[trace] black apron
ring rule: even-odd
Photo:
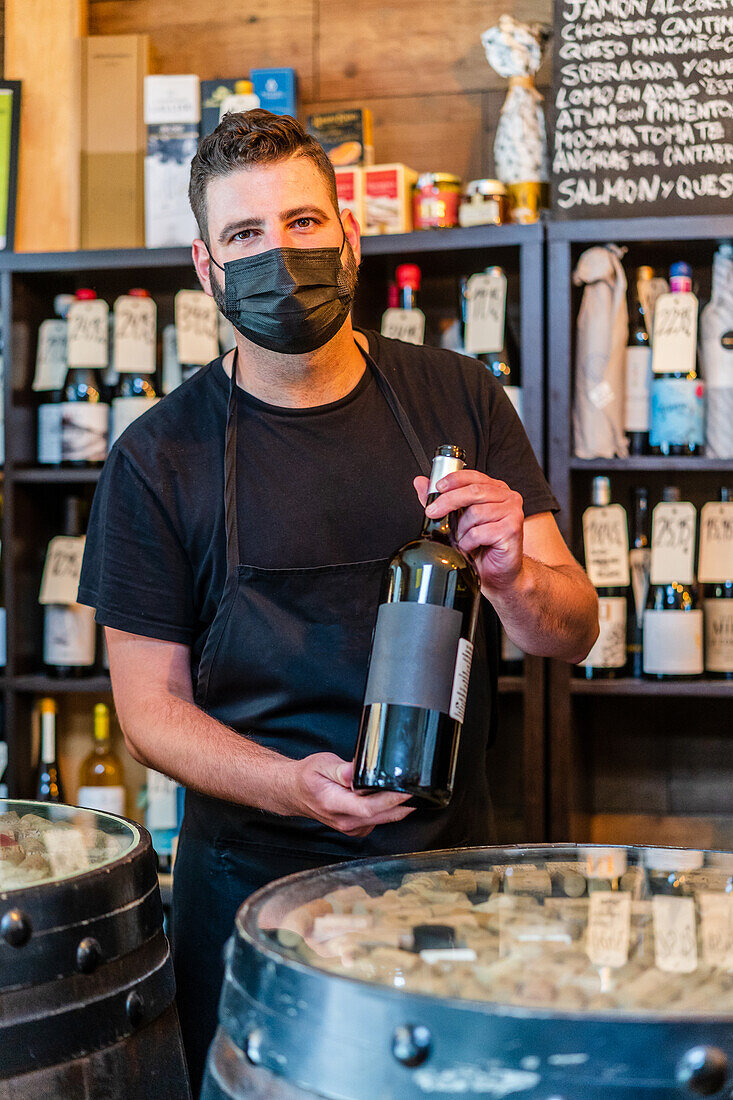
[[[369,650],[383,572],[389,558],[297,569],[267,569],[240,564],[237,506],[237,396],[235,352],[227,413],[224,480],[227,571],[223,594],[207,636],[195,676],[197,705],[224,724],[285,756],[297,759],[328,750],[349,761],[353,758],[363,698]],[[280,817],[188,791],[174,874],[172,938],[180,1017],[195,1096],[199,1087],[207,1049],[215,1031],[218,997],[223,975],[222,948],[232,929],[236,910],[250,892],[286,874],[351,858],[488,842],[491,838],[486,756],[496,675],[496,645],[487,643],[488,631],[495,631],[496,621],[492,611],[477,638],[456,778],[456,795],[447,810],[417,809],[403,822],[378,827],[366,838],[349,838],[311,819]],[[429,474],[429,460],[395,392],[376,362],[360,349],[415,458],[415,469],[398,475]]]

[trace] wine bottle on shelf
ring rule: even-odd
[[[421,270],[416,264],[401,264],[396,268],[395,277],[397,292],[397,306],[388,305],[382,317],[381,334],[389,338],[396,339],[415,344],[423,344],[425,339],[425,316],[418,304],[418,294],[421,284]],[[387,300],[394,300],[394,292],[390,291],[392,297]]]
[[[65,802],[57,759],[56,728],[57,706],[53,698],[43,698],[40,703],[41,745],[36,788],[36,800],[57,803]]]
[[[643,623],[643,672],[645,677],[658,680],[695,677],[703,673],[703,614],[698,604],[694,580],[696,510],[691,502],[680,502],[680,488],[672,486],[664,488],[662,502],[654,509],[652,522],[650,581]]]
[[[38,407],[37,420],[37,460],[40,465],[60,465],[62,459],[61,446],[63,388],[68,370],[67,344],[68,310],[75,297],[70,294],[58,294],[54,299],[54,310],[56,317],[42,322],[39,328],[33,389],[40,394],[41,402]]]
[[[629,559],[631,586],[629,605],[627,639],[629,674],[636,678],[641,678],[643,671],[643,617],[646,604],[649,582],[650,552],[648,494],[646,488],[636,488],[633,492],[633,521]]]
[[[652,371],[651,348],[648,327],[639,290],[639,283],[653,279],[653,269],[647,265],[637,268],[630,286],[629,303],[629,335],[625,359],[625,401],[624,405],[625,429],[629,443],[629,455],[633,456],[646,454],[649,444],[649,414]]]
[[[586,679],[616,678],[624,674],[626,663],[626,638],[629,574],[627,517],[622,505],[611,505],[610,478],[603,476],[593,478],[591,504],[583,514],[583,532],[586,568],[589,577],[597,592],[599,603],[599,635],[589,653],[580,666]]]
[[[114,364],[118,378],[111,404],[110,429],[110,447],[129,425],[158,401],[159,397],[155,382],[156,358],[156,306],[146,289],[134,288],[115,302]]]
[[[126,796],[123,767],[120,761],[111,748],[110,733],[110,710],[104,703],[97,703],[94,710],[93,748],[84,760],[80,768],[77,801],[78,806],[121,815],[125,815]]]
[[[453,543],[453,518],[433,519],[426,517],[420,537],[397,550],[386,568],[373,636],[363,710],[355,754],[354,789],[369,791],[392,790],[411,794],[415,802],[446,806],[451,798],[460,736],[464,716],[480,597],[480,582],[474,565]],[[451,444],[438,447],[432,466],[427,503],[439,496],[436,486],[442,477],[465,466],[465,451]]]
[[[4,705],[0,701],[0,799],[6,799],[8,796],[8,769],[9,755],[5,729]]]
[[[713,261],[711,299],[701,313],[699,358],[705,380],[707,399],[706,434],[706,452],[709,457],[733,459],[733,240],[719,241]]]
[[[464,320],[464,343],[467,354],[476,356],[502,385],[520,417],[522,412],[519,347],[506,311],[507,289],[507,275],[501,267],[491,266],[461,282],[462,300],[462,313]]]
[[[703,606],[705,625],[705,670],[712,678],[733,680],[733,536],[729,533],[733,527],[733,515],[717,515],[712,514],[710,521],[716,524],[715,536],[718,547],[717,566],[713,571],[718,579],[705,582],[703,586]],[[733,512],[733,489],[722,487],[720,493],[719,501],[732,507],[725,512]],[[701,526],[701,560],[703,555],[702,540],[705,533],[707,505],[703,510],[703,518]]]
[[[697,300],[692,293],[692,271],[688,264],[679,261],[670,267],[670,293],[659,298],[655,308],[653,351],[653,373],[651,407],[650,443],[652,453],[667,456],[690,456],[702,453],[704,445],[704,387],[696,369],[697,327]]]
[[[98,300],[94,290],[80,289],[69,309],[68,359],[69,367],[63,390],[61,442],[62,464],[72,466],[93,466],[102,464],[106,458],[109,423],[109,405],[104,401],[101,371],[107,364],[108,352],[108,310],[106,304]]]
[[[43,660],[47,670],[51,675],[61,678],[78,678],[90,675],[95,665],[96,647],[96,629],[94,609],[74,602],[56,602],[48,603],[44,602]],[[82,501],[76,497],[67,497],[64,506],[64,537],[82,541],[83,550]],[[54,560],[59,560],[58,568],[63,571],[76,570],[80,564],[80,557],[63,552],[58,559],[53,559],[48,567],[51,572],[55,572]],[[52,559],[55,544],[52,539],[47,560]],[[72,580],[71,587],[76,587]]]
[[[5,584],[4,579],[5,575],[4,560],[2,553],[2,540],[0,536],[0,671],[4,671],[7,663],[7,619],[5,597]],[[2,527],[2,521],[4,506],[3,494],[0,491],[0,532]]]

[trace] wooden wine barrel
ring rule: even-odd
[[[163,915],[152,843],[146,830],[108,815],[69,807],[47,807],[40,803],[0,803],[0,950],[0,1100],[168,1100],[189,1100],[190,1094],[174,998],[175,988],[169,946],[163,931]],[[87,868],[74,873],[86,857]],[[19,850],[13,853],[13,837]]]

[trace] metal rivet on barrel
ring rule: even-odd
[[[264,1034],[261,1028],[255,1028],[246,1036],[245,1049],[245,1053],[248,1060],[254,1065],[260,1065],[263,1054],[262,1048],[264,1039]]]
[[[396,1028],[393,1036],[392,1047],[392,1052],[397,1061],[408,1067],[416,1067],[424,1063],[430,1052],[432,1038],[429,1029],[423,1025],[401,1025]]]
[[[92,973],[102,960],[102,951],[99,943],[94,937],[86,937],[80,941],[77,949],[76,958],[77,969],[83,973]]]
[[[718,1047],[699,1046],[690,1049],[684,1054],[677,1067],[677,1082],[687,1086],[689,1091],[698,1095],[709,1096],[716,1094],[724,1085],[728,1076],[728,1058]]]
[[[128,1018],[133,1027],[137,1027],[142,1022],[144,1014],[144,1005],[142,997],[138,992],[133,990],[128,996],[126,1002],[126,1010]]]
[[[11,909],[4,914],[0,923],[0,933],[7,944],[13,947],[21,947],[27,943],[31,936],[32,930],[31,922],[28,916],[18,909]]]

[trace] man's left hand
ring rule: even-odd
[[[524,517],[522,496],[503,482],[475,470],[464,469],[444,476],[436,485],[440,495],[425,512],[429,518],[441,518],[454,511],[461,511],[455,530],[456,544],[464,553],[472,558],[480,577],[482,588],[488,591],[509,589],[515,584],[523,566],[523,533]],[[418,476],[413,483],[422,505],[426,504],[429,481],[428,477]]]

